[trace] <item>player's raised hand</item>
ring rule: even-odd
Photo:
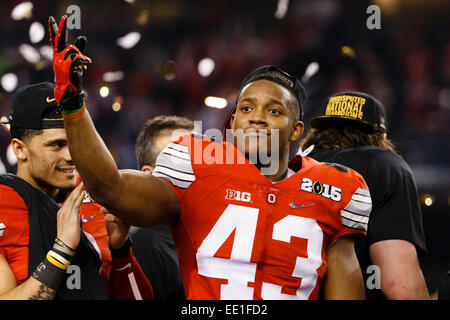
[[[83,183],[80,183],[70,194],[62,206],[59,210],[57,214],[57,237],[67,245],[74,250],[78,247],[80,239],[81,228],[80,225],[80,212],[81,204],[85,194]]]
[[[56,101],[62,106],[63,110],[69,113],[78,109],[82,106],[84,98],[82,84],[83,70],[87,68],[87,64],[91,63],[91,59],[84,54],[87,42],[86,37],[82,36],[78,37],[73,45],[68,44],[67,39],[66,16],[63,16],[58,26],[54,18],[51,16],[48,21],[49,27],[50,40],[53,50],[53,60],[52,64],[55,76],[56,87],[54,92]]]
[[[105,214],[106,227],[108,235],[109,241],[109,245],[111,248],[118,249],[122,248],[126,243],[128,239],[129,230],[131,226],[115,216],[109,212],[106,208],[102,207],[99,211]]]

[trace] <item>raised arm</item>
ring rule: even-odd
[[[131,224],[139,226],[148,226],[163,223],[172,224],[177,221],[179,212],[179,202],[175,193],[168,184],[163,180],[136,170],[123,170],[119,171],[109,151],[96,131],[88,112],[85,112],[81,117],[74,119],[65,119],[68,145],[74,162],[90,195],[99,203],[119,217]]]
[[[69,149],[74,162],[90,195],[99,203],[128,223],[140,226],[147,226],[162,223],[173,223],[177,221],[179,213],[179,202],[175,193],[165,181],[134,170],[119,171],[109,151],[97,132],[86,108],[81,82],[84,70],[91,61],[84,53],[86,42],[86,37],[78,37],[74,45],[67,45],[66,36],[65,17],[62,18],[58,28],[54,19],[50,16],[49,21],[50,41],[53,48],[53,66],[56,82],[55,99],[62,107]]]

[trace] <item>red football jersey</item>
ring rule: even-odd
[[[4,185],[0,185],[0,199],[1,203],[0,218],[0,254],[4,256],[15,276],[18,285],[22,283],[27,279],[28,275],[29,236],[29,230],[28,209],[22,197],[11,187]]]
[[[302,158],[302,168],[296,173],[290,171],[287,179],[274,183],[269,180],[231,144],[213,142],[194,135],[187,135],[168,145],[158,157],[153,175],[167,180],[179,197],[181,212],[180,220],[172,229],[187,299],[318,299],[327,268],[326,251],[329,244],[339,237],[350,234],[365,234],[371,208],[371,199],[366,183],[358,173],[346,167],[321,163],[306,157]]]
[[[93,201],[86,195],[81,206],[80,213],[83,225],[83,231],[99,255],[102,260],[101,275],[108,289],[112,286],[110,294],[111,299],[123,300],[153,299],[153,291],[152,287],[131,251],[129,255],[120,258],[112,257],[108,245],[108,237],[103,213],[99,211],[101,206]],[[28,208],[20,195],[12,187],[0,184],[0,197],[2,208],[0,212],[0,253],[7,261],[16,279],[17,286],[28,280],[29,231]]]

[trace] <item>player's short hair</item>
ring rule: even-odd
[[[383,133],[378,131],[373,132],[369,132],[354,126],[343,125],[341,126],[336,126],[325,128],[311,128],[304,139],[302,140],[301,145],[302,149],[304,150],[313,144],[317,149],[332,150],[342,148],[351,148],[363,146],[378,146],[389,150],[395,153],[395,147],[391,140],[383,138]]]
[[[279,72],[273,71],[269,71],[262,74],[257,75],[246,80],[242,87],[252,82],[260,80],[266,80],[274,82],[278,84],[288,90],[291,94],[290,100],[295,120],[302,120],[301,113],[303,112],[301,111],[304,106],[301,106],[297,95],[293,90],[293,81],[285,76]]]
[[[32,138],[35,136],[42,134],[44,129],[30,129],[11,125],[10,130],[10,134],[12,139],[16,138],[22,141],[27,142]],[[52,108],[54,109],[49,109],[44,113],[43,118],[44,120],[48,120],[63,119],[62,115],[61,110],[60,108]]]
[[[194,130],[194,122],[188,118],[176,116],[169,116],[163,115],[147,120],[139,133],[136,142],[135,149],[138,167],[139,169],[146,165],[154,166],[158,155],[153,151],[153,147],[155,139],[162,130],[167,129],[172,129],[174,130],[179,129]]]

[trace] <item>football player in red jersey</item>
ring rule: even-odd
[[[149,300],[153,299],[153,287],[144,273],[139,263],[134,254],[132,243],[128,236],[130,226],[124,223],[107,212],[107,210],[92,200],[88,193],[86,194],[81,204],[80,210],[80,214],[83,231],[93,245],[101,259],[100,274],[107,288],[109,294],[109,298],[115,300]],[[77,173],[77,184],[82,182]]]
[[[365,234],[371,206],[370,194],[364,181],[358,173],[342,166],[323,164],[308,158],[301,159],[301,168],[296,174],[288,169],[289,147],[302,135],[301,107],[304,102],[300,82],[275,67],[264,67],[256,70],[245,79],[240,91],[236,108],[229,119],[231,128],[240,133],[235,136],[237,140],[244,138],[244,142],[236,148],[233,143],[213,141],[194,134],[182,136],[178,141],[170,144],[159,154],[152,177],[136,170],[118,170],[112,157],[96,131],[85,105],[81,84],[83,66],[92,61],[80,49],[71,45],[54,49],[53,65],[56,80],[55,99],[62,106],[70,151],[86,187],[94,199],[129,223],[144,226],[166,223],[171,226],[179,257],[181,271],[187,299],[341,299],[364,299],[364,289],[361,274],[354,250],[354,236]],[[65,37],[64,18],[56,32],[56,23],[50,18],[50,26],[58,38]],[[260,163],[261,149],[265,150],[274,161]],[[276,168],[263,176],[263,169],[268,167]]]
[[[83,199],[82,184],[75,188],[75,175],[76,171],[67,146],[63,119],[60,111],[53,98],[54,84],[47,82],[20,87],[14,98],[11,114],[6,122],[10,124],[13,150],[18,159],[17,174],[0,174],[0,300],[33,299],[31,300],[70,299],[85,300],[113,298],[118,299],[134,299],[135,288],[140,289],[141,297],[152,298],[152,288],[127,246],[112,257],[108,249],[109,263],[113,269],[104,280],[99,276],[100,258],[105,262],[105,254],[98,255],[95,240],[99,241],[101,233],[107,249],[108,244],[119,249],[125,242],[118,241],[117,236],[127,236],[127,231],[113,230],[106,230],[105,223],[96,226],[92,237],[85,232],[86,228],[80,228],[80,207]],[[135,279],[140,279],[138,287],[129,281],[131,271]],[[117,270],[128,264],[132,266],[127,270]],[[71,192],[61,207],[60,205],[69,191]]]

